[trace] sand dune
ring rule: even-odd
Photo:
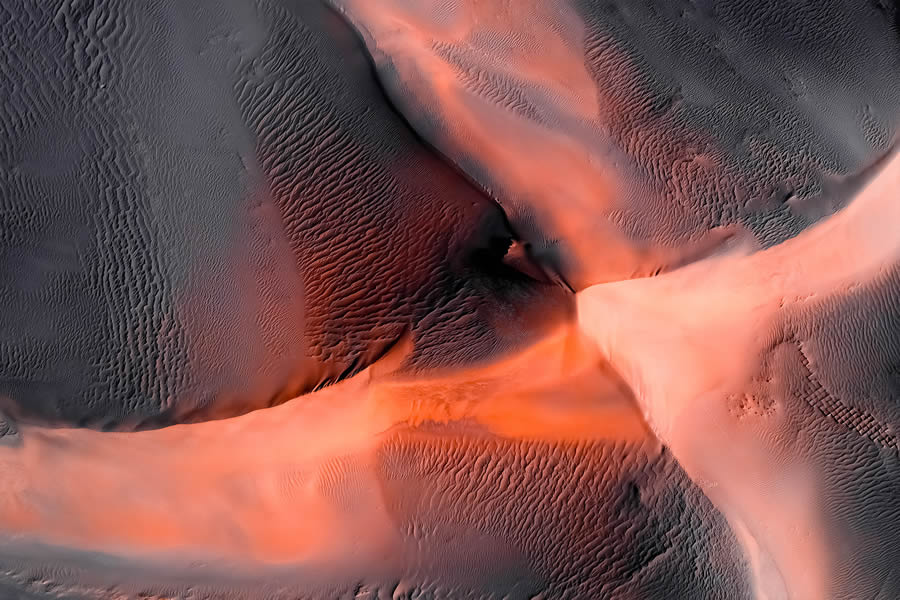
[[[113,1],[92,5],[16,1],[0,24],[5,42],[3,126],[3,229],[0,406],[20,420],[108,429],[132,429],[231,416],[275,404],[361,371],[408,332],[417,341],[411,367],[447,366],[484,359],[526,343],[571,310],[571,302],[557,286],[540,283],[501,263],[513,235],[500,208],[421,142],[385,100],[354,32],[332,11],[317,2],[234,2],[199,9],[176,2],[155,2],[136,7]]]
[[[723,585],[740,594],[742,564],[723,522],[650,433],[627,389],[576,330],[568,326],[516,357],[489,367],[415,380],[392,371],[404,356],[392,354],[355,378],[277,407],[236,418],[135,433],[104,433],[81,429],[20,428],[18,444],[0,450],[0,471],[9,476],[0,511],[0,528],[11,537],[7,551],[22,553],[34,542],[123,557],[130,561],[117,573],[90,573],[82,579],[126,589],[122,572],[163,595],[160,572],[173,572],[196,581],[222,581],[224,565],[250,581],[281,580],[286,590],[340,590],[362,584],[373,594],[395,593],[398,585],[420,594],[528,597],[538,593],[593,596],[607,590],[645,595],[664,585],[676,585],[687,594],[705,594],[709,571],[733,577]],[[566,558],[586,553],[608,556],[609,568],[583,576],[584,565]],[[692,574],[683,567],[700,555],[708,566]],[[72,584],[42,570],[42,576],[68,591]],[[670,551],[670,544],[691,543],[688,555]]]
[[[892,598],[898,596],[900,325],[900,158],[892,157],[900,114],[900,10],[891,2],[603,2],[596,0],[230,0],[220,3],[10,0],[0,9],[0,600],[20,598],[370,598],[767,598]]]
[[[766,246],[785,240],[848,199],[839,182],[885,151],[900,118],[895,31],[883,10],[849,1],[819,2],[794,11],[778,3],[608,2],[559,0],[523,3],[492,1],[333,0],[363,32],[390,97],[407,113],[413,126],[494,195],[508,213],[512,224],[540,255],[557,264],[576,289],[676,267],[706,253],[728,235],[740,235]]]
[[[656,278],[589,287],[579,298],[579,320],[634,391],[651,426],[687,472],[730,521],[750,560],[759,598],[855,597],[876,595],[896,563],[890,533],[874,539],[862,531],[892,532],[900,512],[895,493],[899,480],[893,472],[900,448],[895,432],[899,424],[894,391],[884,398],[837,389],[829,381],[853,382],[871,375],[872,364],[861,370],[850,357],[873,341],[853,322],[862,315],[890,341],[872,359],[888,370],[899,350],[893,325],[897,306],[896,276],[900,262],[900,203],[900,158],[896,157],[847,209],[786,243],[748,256],[723,256]],[[871,506],[885,502],[876,512]]]

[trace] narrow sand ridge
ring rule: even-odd
[[[881,513],[877,497],[851,503],[845,488],[896,490],[900,481],[897,464],[899,419],[893,402],[864,409],[854,397],[837,397],[815,382],[821,367],[810,360],[803,335],[805,321],[825,313],[829,304],[851,300],[855,291],[867,288],[874,305],[856,304],[895,338],[896,276],[900,260],[900,159],[896,156],[848,208],[785,244],[748,256],[725,256],[704,261],[660,277],[594,286],[578,295],[579,321],[635,392],[648,421],[685,470],[729,520],[751,562],[759,598],[868,597],[889,579],[896,551],[883,561],[880,553],[893,546],[900,508],[896,499]],[[848,320],[833,312],[827,326],[839,336],[857,336]],[[859,379],[846,354],[832,379]],[[880,542],[861,536],[864,529],[881,529]],[[858,348],[874,340],[858,339]]]
[[[572,556],[610,555],[610,566],[641,550],[635,536],[648,529],[679,550],[672,556],[696,562],[698,551],[711,570],[738,578],[731,539],[646,428],[636,406],[689,475],[725,515],[750,565],[757,598],[819,598],[866,594],[891,582],[877,561],[861,571],[846,562],[873,562],[870,550],[835,522],[848,512],[883,528],[893,524],[897,512],[875,512],[842,496],[836,481],[851,479],[858,485],[897,486],[896,469],[873,473],[865,452],[844,463],[828,450],[857,453],[848,436],[896,464],[897,446],[883,443],[895,426],[869,413],[869,428],[853,427],[854,410],[832,415],[820,397],[781,387],[760,388],[754,372],[769,363],[778,317],[798,304],[819,303],[877,281],[900,260],[900,241],[888,234],[900,221],[900,159],[895,159],[849,208],[785,244],[750,255],[722,255],[660,277],[599,285],[579,294],[579,320],[597,347],[568,327],[515,357],[492,366],[415,379],[393,373],[409,349],[406,344],[356,378],[276,408],[226,420],[130,434],[22,427],[15,444],[0,449],[0,469],[7,478],[0,523],[16,549],[36,542],[130,558],[122,578],[152,581],[152,569],[175,569],[181,578],[213,582],[239,596],[241,587],[214,567],[178,570],[171,554],[200,563],[234,564],[247,580],[279,565],[293,569],[293,585],[329,597],[349,579],[366,581],[367,589],[465,590],[482,598],[505,593],[563,595],[576,577],[574,598],[612,591],[626,595],[623,580],[583,572]],[[541,522],[547,510],[590,524],[561,532],[564,556],[540,550],[555,534]],[[685,597],[715,596],[729,585],[706,574],[678,589]],[[463,550],[491,553],[494,565],[464,577]],[[84,558],[75,563],[88,574],[48,579],[61,587],[103,580]],[[700,528],[699,548],[681,548],[684,527]],[[515,526],[517,498],[529,498],[530,518]],[[689,508],[673,509],[672,494]]]
[[[333,0],[363,34],[388,94],[417,130],[495,196],[537,256],[556,265],[577,290],[594,283],[651,274],[699,258],[729,235],[742,235],[766,247],[787,238],[839,207],[851,195],[833,183],[885,151],[900,113],[900,45],[891,9],[847,0],[810,3],[797,10],[779,2],[651,2],[576,0],[509,2],[505,0]]]

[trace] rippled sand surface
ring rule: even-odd
[[[900,596],[900,404],[900,161],[895,151],[900,116],[900,7],[890,2],[627,2],[587,0],[229,0],[223,3],[11,0],[0,11],[0,599],[594,598],[892,598]]]

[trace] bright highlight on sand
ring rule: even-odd
[[[751,412],[738,400],[752,393],[753,378],[778,334],[778,320],[797,304],[826,303],[886,275],[900,261],[900,238],[889,231],[900,231],[900,157],[895,157],[848,208],[792,240],[767,251],[751,254],[723,255],[656,278],[593,286],[578,295],[579,324],[595,341],[633,390],[653,430],[731,523],[743,545],[755,574],[757,593],[761,598],[803,598],[828,597],[836,559],[828,552],[835,542],[825,530],[829,517],[828,490],[821,485],[821,471],[830,467],[815,448],[798,447],[795,433],[798,398],[777,399],[763,414]],[[876,421],[876,427],[892,428]]]

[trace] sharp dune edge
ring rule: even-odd
[[[900,597],[900,343],[900,160],[895,143],[900,112],[900,10],[893,3],[834,0],[794,7],[782,3],[450,0],[229,0],[212,7],[161,1],[140,4],[21,1],[0,9],[0,126],[0,296],[8,305],[0,329],[0,599],[489,599],[614,598],[807,599]]]
[[[559,268],[576,290],[601,281],[649,275],[709,246],[709,241],[694,242],[690,248],[668,249],[659,244],[638,244],[610,221],[609,214],[621,208],[617,203],[628,193],[622,172],[626,157],[609,138],[613,123],[604,123],[597,117],[631,110],[622,97],[599,90],[584,58],[587,32],[583,20],[568,3],[535,1],[522,4],[463,2],[411,3],[391,0],[386,7],[366,2],[337,2],[366,34],[389,91],[398,104],[407,108],[414,124],[433,115],[438,125],[422,124],[425,133],[456,162],[466,166],[497,197],[536,253]],[[623,55],[617,62],[622,70],[613,86],[636,79]],[[722,238],[717,230],[711,239]],[[541,149],[522,153],[523,148]]]

